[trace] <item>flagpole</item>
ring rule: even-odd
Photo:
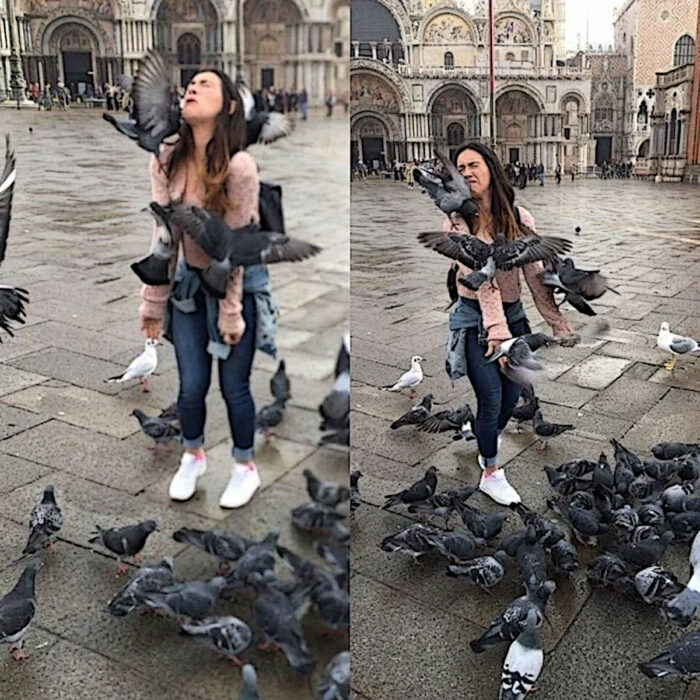
[[[488,0],[488,19],[489,29],[488,33],[489,51],[489,131],[491,147],[495,150],[496,146],[496,129],[495,106],[495,56],[494,45],[495,41],[494,20],[494,0]]]

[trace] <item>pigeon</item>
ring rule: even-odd
[[[530,526],[534,527],[536,538],[547,549],[565,537],[565,533],[559,528],[556,522],[528,508],[523,503],[518,503],[510,506],[518,514],[526,528]]]
[[[121,133],[133,140],[143,149],[158,157],[161,143],[178,133],[181,125],[181,115],[179,105],[172,100],[173,90],[170,83],[170,69],[166,58],[161,54],[154,51],[149,51],[140,61],[133,83],[132,92],[134,121],[118,121],[110,114],[104,113],[102,117]]]
[[[556,573],[560,574],[569,575],[579,568],[579,562],[577,548],[566,539],[562,538],[551,546],[550,553],[555,569]]]
[[[430,539],[431,536],[440,533],[436,528],[418,523],[416,523],[398,532],[383,539],[381,543],[381,549],[386,552],[402,552],[411,556],[415,564],[419,564],[421,558],[424,554],[432,549],[433,545]]]
[[[661,494],[661,502],[666,512],[674,512],[679,513],[685,509],[686,497],[694,492],[694,488],[692,484],[675,484],[665,489]]]
[[[560,501],[547,500],[547,505],[565,520],[570,526],[577,540],[581,543],[590,546],[596,546],[597,542],[597,536],[608,531],[608,526],[600,522],[598,518],[593,512],[572,507]]]
[[[148,209],[155,221],[155,232],[154,239],[150,253],[144,258],[130,265],[131,269],[144,284],[151,285],[165,285],[170,284],[170,268],[172,259],[176,251],[175,239],[168,223],[166,209],[156,202],[151,202]]]
[[[476,547],[482,547],[486,545],[485,539],[473,536],[472,533],[456,531],[437,531],[432,534],[427,535],[428,542],[441,554],[447,558],[452,562],[459,564],[463,564],[473,558]]]
[[[412,397],[415,397],[415,387],[419,385],[423,379],[423,372],[421,364],[425,359],[416,355],[411,358],[411,368],[406,372],[392,385],[386,385],[381,389],[396,392],[406,389],[410,389]]]
[[[583,477],[595,470],[597,463],[584,459],[574,459],[563,463],[556,469],[559,473],[577,477]]]
[[[432,466],[425,472],[423,478],[412,484],[409,488],[397,493],[391,494],[385,496],[386,501],[382,508],[387,509],[392,506],[402,503],[409,504],[425,500],[434,495],[437,484],[437,471],[436,467]]]
[[[521,700],[534,689],[534,685],[542,670],[544,663],[544,653],[541,646],[537,629],[538,625],[538,610],[530,609],[527,613],[524,625],[524,629],[511,644],[504,660],[501,681],[499,700]]]
[[[505,568],[506,558],[505,552],[498,550],[492,555],[477,557],[473,559],[464,561],[460,564],[450,564],[447,570],[447,574],[452,577],[463,578],[477,585],[483,589],[488,590],[496,586],[504,579],[506,570]]]
[[[210,615],[227,582],[223,576],[217,576],[208,581],[191,581],[166,587],[158,591],[144,592],[143,596],[145,604],[149,607],[162,610],[171,616],[183,620],[202,620]]]
[[[263,406],[257,414],[255,420],[256,431],[263,435],[264,438],[269,439],[274,433],[274,429],[281,423],[284,418],[285,412],[285,402],[277,398],[273,403]]]
[[[45,547],[53,548],[53,543],[63,524],[63,519],[61,511],[56,502],[54,488],[53,486],[46,486],[41,502],[33,507],[30,517],[30,532],[27,543],[23,551],[23,555],[32,554]]]
[[[565,495],[571,495],[589,485],[591,483],[585,479],[581,479],[566,473],[562,473],[557,469],[545,464],[544,470],[552,487],[556,492]]]
[[[446,234],[443,230],[419,233],[418,240],[424,245],[447,257],[457,261],[475,272],[458,281],[472,291],[477,291],[483,283],[493,280],[499,270],[505,271],[537,261],[547,261],[559,254],[568,251],[571,247],[571,242],[561,238],[540,236],[533,234],[508,242],[502,233],[496,234],[495,240],[490,244],[470,234]]]
[[[700,631],[688,632],[677,640],[671,643],[666,650],[650,660],[639,664],[640,671],[650,678],[659,678],[669,675],[681,675],[687,680],[700,674]]]
[[[640,506],[637,512],[641,523],[647,525],[663,525],[665,522],[665,515],[663,509],[659,505],[652,503],[644,504]]]
[[[593,470],[593,483],[607,493],[612,493],[614,482],[614,476],[611,468],[604,453],[601,453],[598,461]]]
[[[636,590],[644,601],[649,604],[663,604],[668,600],[682,591],[684,587],[680,583],[674,574],[656,565],[652,565],[637,572],[634,577],[634,585]]]
[[[441,211],[449,217],[454,213],[459,214],[466,220],[476,215],[478,210],[473,200],[469,185],[464,177],[450,160],[440,153],[435,153],[442,166],[442,172],[431,171],[418,165],[414,171],[415,179],[425,190]]]
[[[430,417],[417,428],[421,431],[432,433],[438,433],[454,431],[461,435],[466,434],[473,434],[472,430],[475,422],[475,418],[469,405],[465,403],[461,406],[455,409],[440,411]]]
[[[613,588],[617,587],[620,581],[627,578],[627,572],[625,562],[618,556],[609,552],[605,552],[591,560],[588,566],[587,576],[592,585],[608,588]]]
[[[162,411],[157,417],[166,420],[170,422],[179,424],[179,410],[176,402],[175,402]]]
[[[180,430],[169,421],[165,419],[154,416],[152,418],[139,409],[134,409],[131,414],[136,417],[141,427],[142,432],[155,441],[156,445],[165,444],[180,437]]]
[[[670,371],[674,370],[678,355],[696,354],[700,352],[700,346],[697,341],[692,338],[675,334],[670,331],[668,322],[662,322],[660,328],[657,338],[657,345],[660,349],[672,354],[672,358],[665,363],[665,368]]]
[[[635,477],[637,477],[643,473],[644,469],[642,461],[633,453],[614,438],[610,440],[614,450],[614,458],[616,463],[616,467],[621,467],[631,470]]]
[[[618,530],[619,531],[625,533],[629,536],[635,531],[639,524],[639,513],[630,506],[626,504],[623,508],[612,511],[613,523]]]
[[[513,382],[522,386],[533,386],[546,378],[546,370],[537,358],[526,341],[522,338],[516,338],[505,341],[506,349],[500,348],[486,363],[491,363],[502,357],[507,357],[505,364],[500,370]]]
[[[524,341],[533,353],[543,347],[549,347],[558,343],[556,339],[544,333],[528,333],[523,335],[508,339],[502,342],[490,358],[489,362],[495,361],[501,357],[507,356],[511,348],[516,342],[520,340]]]
[[[258,144],[269,144],[292,133],[295,124],[284,114],[276,111],[255,110],[255,100],[239,75],[236,81],[236,86],[243,104],[246,123],[247,145]]]
[[[555,257],[549,263],[543,274],[543,284],[555,287],[566,294],[572,294],[584,300],[590,301],[600,298],[607,290],[619,295],[617,291],[608,285],[607,278],[602,275],[598,269],[589,271],[576,268],[574,262],[571,258],[560,259]],[[558,278],[559,284],[552,284],[552,277]]]
[[[627,489],[628,496],[633,499],[644,500],[660,493],[662,486],[657,482],[644,474],[642,474],[629,483]]]
[[[350,556],[349,548],[345,547],[337,548],[327,544],[317,542],[315,550],[319,557],[336,569],[348,575],[349,570]]]
[[[455,503],[455,508],[459,514],[465,526],[477,537],[485,539],[491,539],[499,534],[507,518],[507,514],[494,514],[488,513],[461,503]]]
[[[294,508],[291,512],[292,521],[295,526],[302,530],[310,532],[316,532],[320,534],[328,534],[338,521],[343,520],[345,516],[326,506],[313,502],[311,502]]]
[[[681,542],[690,541],[700,530],[700,512],[695,511],[679,513],[669,519],[670,526],[677,540]]]
[[[528,593],[533,593],[547,578],[547,568],[544,547],[537,539],[535,528],[531,525],[525,530],[525,535],[521,541],[516,553],[516,561],[520,577]]]
[[[121,383],[135,379],[138,379],[144,392],[149,392],[149,388],[148,377],[157,369],[158,361],[156,346],[161,343],[156,339],[146,339],[144,352],[132,361],[124,373],[120,375],[116,375],[105,380],[108,383]]]
[[[149,564],[139,568],[133,576],[118,592],[112,599],[108,605],[108,612],[114,616],[124,616],[136,609],[145,606],[144,593],[161,591],[166,587],[174,585],[173,570],[173,560],[172,556],[166,556],[157,564]]]
[[[676,474],[680,465],[676,460],[667,460],[665,461],[661,461],[645,462],[645,471],[647,475],[656,480],[663,483],[671,481]]]
[[[433,395],[428,394],[417,404],[390,425],[390,429],[395,430],[401,427],[410,425],[419,426],[427,421],[430,417],[430,412],[432,407]]]
[[[351,669],[351,656],[349,651],[344,651],[339,653],[331,659],[324,672],[319,683],[316,700],[348,700],[350,691]]]
[[[178,542],[187,544],[203,551],[215,557],[222,568],[226,567],[240,559],[247,550],[255,543],[233,531],[215,530],[202,530],[187,528],[181,528],[173,534],[173,539]]]
[[[325,482],[318,479],[309,469],[305,469],[302,473],[306,480],[307,492],[314,502],[333,508],[349,499],[350,493],[348,488],[333,482]]]
[[[297,616],[297,605],[290,597],[283,592],[272,587],[266,587],[261,590],[253,606],[257,622],[263,632],[265,641],[260,647],[262,651],[273,645],[281,647],[291,667],[305,675],[311,675],[315,666],[315,662],[312,658],[307,644],[303,636],[303,631]]]
[[[322,436],[317,443],[319,447],[328,447],[334,449],[345,449],[350,447],[350,437],[349,418],[346,426],[335,431]]]
[[[341,362],[341,358],[347,355],[347,349],[344,341],[340,349],[337,363],[334,383],[331,391],[324,399],[319,408],[319,413],[323,419],[319,430],[327,430],[331,429],[340,430],[348,426],[349,422],[350,400],[350,375],[349,358],[347,363]]]
[[[674,537],[673,532],[667,531],[659,537],[648,538],[636,543],[623,543],[615,545],[611,549],[630,565],[640,569],[652,566],[658,562],[666,551],[669,543]]]
[[[512,417],[516,422],[516,433],[522,432],[522,423],[529,422],[533,419],[536,412],[539,408],[539,400],[535,395],[531,385],[523,386],[523,391],[521,395],[522,402],[517,403],[512,412]]]
[[[437,516],[445,519],[445,528],[455,508],[455,502],[462,503],[475,493],[476,488],[468,486],[460,489],[449,489],[429,497],[424,501],[420,501],[409,505],[408,510],[411,513],[428,514]]]
[[[286,365],[285,360],[280,360],[277,369],[270,380],[270,390],[271,394],[277,402],[282,402],[283,407],[291,397],[291,383],[286,371]]]
[[[457,266],[453,264],[448,270],[446,281],[446,285],[450,302],[450,303],[444,310],[445,312],[459,300],[459,295],[456,282]]]
[[[10,143],[9,135],[7,135],[5,161],[3,169],[0,173],[0,265],[4,261],[6,252],[11,216],[14,187],[16,179],[16,159]],[[0,284],[0,329],[6,331],[10,336],[14,336],[12,326],[13,322],[24,324],[26,316],[25,304],[29,302],[27,289]]]
[[[541,410],[537,410],[532,421],[534,431],[540,442],[540,449],[546,449],[548,440],[560,435],[569,430],[573,430],[575,426],[568,424],[562,424],[550,423],[544,420]]]
[[[696,443],[660,442],[651,448],[652,453],[657,459],[668,460],[684,456],[688,454],[700,452],[700,444]]]
[[[470,647],[474,653],[481,653],[504,641],[511,642],[515,641],[528,625],[528,619],[532,619],[529,615],[530,611],[535,611],[535,626],[540,627],[543,623],[546,604],[549,598],[556,588],[554,581],[548,580],[541,584],[534,594],[527,594],[518,598],[506,607],[499,617],[494,619],[487,630],[478,638],[470,641]]]
[[[252,223],[232,230],[218,214],[197,207],[180,202],[171,204],[164,212],[168,225],[186,232],[212,259],[211,263],[201,271],[200,275],[203,286],[215,297],[224,299],[231,272],[236,266],[266,265],[283,262],[299,262],[316,255],[321,251],[319,247],[301,240],[289,238],[283,233],[262,231],[259,224]]]
[[[18,661],[27,658],[27,654],[23,647],[23,639],[30,626],[36,612],[37,607],[35,595],[35,576],[41,565],[40,561],[36,560],[29,563],[23,571],[13,589],[0,600],[0,643],[9,644],[9,649],[14,659]]]
[[[230,615],[221,617],[205,617],[201,619],[190,619],[182,623],[180,627],[180,633],[208,647],[230,659],[235,663],[242,665],[238,656],[244,651],[249,648],[253,640],[253,635],[249,626],[243,620]]]
[[[91,543],[99,542],[107,549],[117,555],[118,564],[117,569],[117,574],[125,574],[128,570],[127,565],[122,562],[122,557],[132,557],[137,560],[139,554],[145,545],[147,538],[157,528],[156,521],[149,520],[132,525],[115,528],[103,529],[98,525],[96,534],[87,541]]]
[[[360,506],[361,502],[359,487],[359,479],[364,475],[358,470],[353,470],[350,474],[350,508],[352,513]]]
[[[251,543],[246,550],[237,560],[234,567],[226,576],[226,589],[243,587],[249,583],[250,576],[255,572],[262,574],[268,571],[274,571],[275,565],[275,551],[280,533],[280,527],[275,527],[269,531],[265,537],[259,542]]]
[[[257,675],[255,667],[248,663],[241,668],[241,687],[239,691],[238,700],[262,700],[257,688]]]

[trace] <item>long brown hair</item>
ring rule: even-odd
[[[216,68],[206,68],[197,73],[210,72],[216,74],[221,79],[223,102],[222,110],[217,117],[213,136],[206,148],[206,163],[204,168],[199,168],[198,175],[205,187],[204,208],[224,216],[229,206],[228,194],[226,186],[230,161],[235,153],[245,148],[247,144],[244,105],[236,86],[229,76]],[[182,168],[186,168],[188,160],[193,157],[195,146],[191,126],[183,119],[179,132],[179,138],[169,159],[168,172],[169,179],[173,178]],[[237,103],[233,114],[229,113],[232,102]]]
[[[472,150],[480,154],[484,160],[490,172],[491,208],[495,229],[494,233],[504,233],[508,241],[512,241],[524,235],[528,235],[533,233],[527,226],[518,223],[514,205],[515,194],[502,165],[495,152],[487,145],[477,142],[469,142],[458,149],[453,158],[455,166],[461,153],[467,149]],[[467,222],[472,231],[474,220]]]

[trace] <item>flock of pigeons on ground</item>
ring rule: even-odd
[[[383,508],[406,507],[410,513],[439,520],[442,527],[421,521],[382,539],[381,550],[408,554],[418,565],[425,554],[434,551],[447,560],[446,573],[488,590],[498,585],[512,569],[523,584],[523,594],[506,607],[481,636],[470,643],[474,653],[482,653],[502,643],[509,644],[503,665],[499,698],[524,698],[533,688],[545,661],[538,634],[558,577],[570,577],[580,566],[577,546],[602,546],[602,552],[591,561],[587,575],[592,584],[618,590],[646,603],[659,606],[668,619],[688,626],[700,604],[700,535],[690,554],[691,567],[698,571],[685,586],[658,564],[670,541],[687,542],[700,531],[700,498],[692,494],[700,485],[700,444],[661,443],[653,448],[654,459],[642,460],[613,439],[615,467],[611,468],[604,453],[595,461],[581,459],[543,468],[558,497],[547,502],[550,509],[570,528],[569,537],[560,524],[520,503],[511,505],[523,527],[495,544],[508,515],[487,513],[467,504],[476,487],[437,491],[437,469],[431,466],[420,480],[400,492],[387,495]],[[531,235],[508,244],[502,235],[489,245],[473,236],[440,231],[419,234],[421,243],[475,271],[458,281],[475,291],[498,273],[540,259],[544,265],[542,280],[575,309],[587,316],[597,315],[589,303],[611,289],[601,272],[577,269],[572,259],[559,257],[572,246],[563,239]],[[528,423],[542,448],[575,426],[548,422],[543,417],[535,386],[547,376],[536,352],[560,342],[543,333],[532,333],[503,342],[490,360],[507,359],[501,371],[524,389],[512,415],[518,432]],[[453,440],[473,440],[474,415],[468,403],[435,411],[434,394],[428,394],[391,424],[390,429],[451,434]],[[417,168],[417,180],[446,215],[461,214],[465,219],[477,213],[466,181],[449,161],[441,156],[442,172]],[[640,664],[640,670],[652,677],[700,674],[700,632],[690,632],[653,660]],[[657,338],[657,346],[674,356],[666,368],[672,370],[678,355],[698,353],[698,342],[671,333],[664,322]],[[397,381],[381,388],[393,392],[409,391],[412,399],[424,378],[421,356],[411,357],[411,367]],[[611,327],[605,319],[590,321],[580,333],[593,336]],[[451,304],[458,300],[455,273],[452,269],[447,283]],[[353,472],[350,485],[355,493],[360,472]],[[454,516],[461,522],[456,529],[448,529]]]
[[[310,470],[305,470],[306,487],[311,501],[292,510],[292,521],[296,527],[318,538],[314,549],[326,565],[315,564],[278,543],[280,527],[273,528],[263,539],[256,541],[230,530],[201,530],[182,528],[173,533],[173,540],[201,550],[215,558],[219,567],[217,574],[207,580],[176,582],[172,556],[138,568],[106,606],[110,615],[122,617],[135,611],[151,611],[177,620],[180,634],[206,646],[244,669],[240,697],[245,700],[257,698],[255,668],[239,659],[258,639],[260,651],[282,649],[292,669],[304,674],[312,674],[316,664],[304,636],[301,621],[312,607],[325,627],[345,636],[349,628],[349,530],[342,524],[346,517],[341,508],[351,498],[347,486],[319,480]],[[28,657],[22,643],[37,611],[35,576],[42,563],[36,555],[24,569],[14,589],[0,600],[0,643],[8,644],[16,661]],[[100,546],[117,557],[117,575],[129,573],[125,558],[138,561],[151,533],[157,530],[157,522],[148,520],[130,525],[107,528],[98,527],[89,542]],[[31,511],[29,536],[22,558],[35,555],[46,547],[53,549],[64,522],[53,486],[47,486],[41,501]],[[349,652],[341,652],[329,663],[319,685],[316,698],[327,700],[349,697]],[[242,591],[252,591],[255,597],[252,607],[258,632],[254,633],[247,622],[234,616],[216,614],[217,601]],[[293,573],[291,578],[277,578],[276,567],[280,561]]]

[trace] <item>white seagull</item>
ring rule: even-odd
[[[421,362],[425,360],[420,356],[413,356],[411,359],[411,368],[400,377],[393,385],[389,385],[382,387],[382,389],[394,392],[402,391],[404,389],[410,389],[412,398],[415,396],[415,387],[419,385],[423,379],[423,372]]]
[[[144,352],[133,360],[123,374],[114,376],[104,380],[108,383],[120,383],[134,379],[138,379],[142,387],[142,391],[146,392],[150,391],[148,381],[148,377],[157,369],[158,361],[156,346],[161,343],[156,339],[148,339],[145,343],[145,347]]]
[[[665,363],[665,368],[671,372],[674,368],[678,355],[684,355],[692,353],[696,353],[700,351],[700,346],[697,341],[689,337],[680,336],[670,332],[668,322],[662,322],[657,338],[657,346],[661,349],[672,354],[673,358]]]

